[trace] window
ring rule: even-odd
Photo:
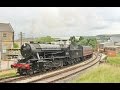
[[[3,53],[6,53],[6,46],[4,46],[6,45],[2,46]]]
[[[7,37],[7,34],[5,33],[3,33],[3,37]]]

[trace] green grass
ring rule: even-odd
[[[118,55],[115,57],[109,57],[107,58],[107,62],[111,64],[120,65],[120,54],[116,54]]]
[[[76,78],[74,78],[76,79],[70,82],[75,83],[120,83],[120,54],[116,54],[118,55],[115,57],[108,57],[107,60],[107,64],[102,64],[96,68],[93,69],[80,76]]]
[[[5,71],[1,71],[0,74],[0,80],[2,78],[15,76],[17,75],[16,72],[16,70],[12,69],[11,70]]]
[[[92,69],[94,70],[88,71],[88,72],[84,74],[72,81],[72,83],[120,83],[120,67],[118,66],[110,65],[106,64],[102,64],[104,65],[101,65],[97,68]]]

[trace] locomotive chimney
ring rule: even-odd
[[[65,45],[66,45],[66,41],[68,40],[63,40],[64,44]]]
[[[30,41],[30,43],[35,43],[32,41]]]

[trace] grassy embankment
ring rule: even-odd
[[[102,64],[98,67],[93,69],[78,77],[73,81],[71,82],[74,83],[120,83],[120,54],[119,54],[115,57],[108,57],[107,60],[108,64]]]
[[[9,77],[16,76],[16,70],[14,69],[10,69],[12,70],[0,71],[0,80],[2,78]]]

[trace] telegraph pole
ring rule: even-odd
[[[24,33],[20,32],[20,44],[22,47],[22,40],[23,34]]]
[[[23,37],[24,33],[20,32],[20,43],[21,47],[23,43]]]

